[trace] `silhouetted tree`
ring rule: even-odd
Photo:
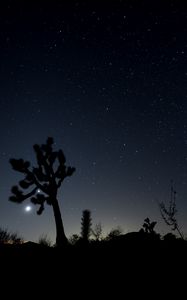
[[[88,210],[84,210],[82,214],[81,231],[81,237],[84,242],[88,242],[89,240],[89,239],[91,232],[91,224],[92,226],[91,219],[91,212]]]
[[[117,228],[112,228],[111,230],[106,237],[106,240],[111,240],[119,236],[123,233],[123,231],[120,226],[115,227]]]
[[[69,238],[69,242],[73,245],[74,245],[80,240],[80,236],[77,234],[72,234]]]
[[[155,240],[160,240],[160,234],[155,231],[155,229],[154,229],[157,223],[156,221],[151,222],[149,218],[146,218],[144,221],[143,225],[139,232],[144,234],[145,236],[145,233],[147,238],[151,238],[152,241],[152,239]]]
[[[152,222],[151,223],[149,218],[146,218],[144,221],[143,228],[145,233],[149,233],[151,234],[156,233],[154,230],[154,228],[157,223],[157,222],[154,221]]]
[[[176,192],[173,187],[173,183],[171,183],[171,190],[169,206],[167,208],[166,205],[162,202],[160,202],[159,205],[161,215],[166,224],[171,227],[171,228],[174,232],[176,230],[179,234],[182,239],[184,239],[183,235],[179,228],[178,223],[176,216],[177,215],[176,200]]]
[[[163,240],[166,241],[175,241],[176,240],[176,236],[172,233],[170,233],[172,232],[168,233],[163,236]]]
[[[26,161],[22,159],[10,159],[10,163],[13,169],[24,174],[24,179],[19,182],[19,186],[12,186],[12,195],[9,200],[17,203],[21,203],[26,199],[30,198],[31,202],[35,204],[40,206],[37,212],[39,215],[43,212],[45,203],[52,206],[56,225],[56,245],[61,246],[67,243],[67,239],[65,235],[64,230],[59,204],[57,198],[57,192],[64,180],[67,176],[71,176],[74,172],[75,168],[65,166],[66,160],[64,154],[62,150],[57,151],[53,151],[53,145],[54,143],[53,138],[49,137],[45,144],[40,145],[36,144],[33,147],[36,155],[37,163],[37,167],[30,167],[30,162]],[[23,193],[24,190],[30,189],[28,193]]]
[[[102,227],[101,223],[97,223],[94,228],[93,230],[92,228],[92,232],[91,230],[93,237],[94,235],[94,237],[96,241],[100,241],[102,238]]]

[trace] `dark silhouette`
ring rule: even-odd
[[[160,237],[160,234],[155,231],[155,227],[157,223],[156,221],[151,222],[149,218],[147,217],[144,221],[143,225],[139,232],[144,234],[144,238],[153,239],[153,240],[158,239],[159,241]]]
[[[82,215],[81,230],[81,235],[82,241],[87,243],[89,240],[89,239],[91,232],[91,224],[92,226],[91,219],[91,212],[88,210],[84,210]]]
[[[66,160],[64,154],[62,150],[57,151],[53,151],[53,145],[54,143],[53,138],[49,137],[46,142],[46,144],[39,145],[35,144],[33,147],[35,152],[38,166],[31,168],[29,162],[22,159],[9,159],[13,169],[24,174],[25,178],[19,182],[19,186],[12,186],[12,195],[9,200],[17,203],[21,203],[26,199],[30,198],[32,203],[40,206],[37,212],[39,215],[43,212],[44,208],[45,201],[47,204],[52,206],[54,214],[56,226],[56,245],[59,246],[65,245],[67,243],[67,239],[65,235],[61,214],[57,197],[57,193],[62,183],[67,176],[71,176],[74,172],[75,168],[65,166]],[[24,188],[26,190],[30,188],[29,193],[23,193]]]
[[[80,238],[81,237],[77,234],[73,234],[69,237],[69,241],[71,245],[75,245],[79,242]]]
[[[94,228],[94,229],[91,230],[92,234],[94,237],[96,241],[98,241],[102,240],[102,227],[101,223],[97,223]]]
[[[163,202],[159,203],[160,212],[163,219],[168,226],[170,226],[173,231],[175,231],[176,230],[182,239],[184,239],[183,235],[179,228],[178,223],[176,216],[177,215],[176,200],[176,194],[177,194],[173,187],[173,183],[171,181],[171,190],[169,206],[167,208],[166,206]]]
[[[120,236],[120,234],[121,236],[123,231],[120,227],[120,226],[115,227],[117,228],[112,228],[111,230],[106,237],[106,240],[111,240],[115,239],[115,238]]]
[[[23,243],[23,238],[19,236],[16,232],[11,232],[7,229],[0,228],[0,244],[19,244]]]
[[[143,228],[145,232],[145,233],[149,233],[151,234],[156,233],[154,230],[154,228],[157,223],[157,222],[154,221],[152,222],[151,223],[149,218],[146,218],[144,221]]]
[[[49,247],[53,246],[52,245],[52,243],[50,239],[51,238],[48,238],[47,234],[43,234],[39,237],[38,244],[43,245]]]
[[[170,232],[168,233],[163,236],[163,240],[166,241],[176,241],[176,236],[172,233]]]

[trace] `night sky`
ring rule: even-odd
[[[183,1],[140,1],[121,0],[105,1],[50,1],[5,1],[0,4],[0,175],[0,225],[20,234],[27,240],[37,241],[41,234],[47,234],[54,242],[55,238],[55,226],[52,209],[48,205],[41,216],[36,215],[37,206],[27,213],[24,209],[29,200],[20,205],[8,201],[12,188],[23,176],[11,169],[9,158],[23,158],[35,163],[33,144],[43,144],[49,135],[55,138],[55,149],[62,148],[67,159],[67,165],[76,167],[76,172],[64,182],[58,195],[66,234],[79,233],[82,210],[91,209],[93,225],[101,221],[105,233],[119,225],[126,232],[140,229],[146,217],[158,222],[155,229],[162,234],[169,231],[161,218],[157,202],[170,200],[170,181],[173,180],[177,195],[178,220],[183,232],[187,233],[187,96],[187,4]]]

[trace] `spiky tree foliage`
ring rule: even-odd
[[[164,203],[164,202],[159,203],[160,212],[163,219],[168,226],[170,226],[173,231],[177,231],[181,238],[184,239],[183,235],[179,228],[177,219],[176,214],[177,216],[176,199],[176,192],[173,187],[173,183],[171,183],[171,192],[169,206],[167,207]]]
[[[6,229],[0,228],[0,244],[6,243],[5,244],[9,242],[10,238],[10,234],[8,230]]]
[[[154,230],[154,228],[157,223],[156,221],[151,222],[149,218],[146,218],[144,221],[143,228],[145,233],[149,233],[152,234],[156,233]]]
[[[50,239],[47,235],[48,234],[42,234],[39,238],[38,242],[39,244],[44,246],[51,247],[52,245],[52,243]]]
[[[9,200],[17,203],[21,203],[25,200],[29,198],[33,204],[39,205],[39,208],[37,212],[39,215],[43,212],[45,204],[51,205],[53,209],[55,219],[56,227],[56,245],[59,246],[64,245],[67,241],[65,234],[58,201],[57,198],[57,193],[63,182],[66,177],[70,176],[75,172],[75,168],[66,166],[66,160],[64,154],[62,150],[57,151],[53,151],[53,145],[54,143],[53,138],[49,137],[45,144],[40,145],[36,144],[33,147],[35,152],[37,163],[37,167],[31,167],[31,163],[22,159],[10,159],[10,164],[14,170],[20,172],[24,175],[24,179],[20,181],[18,185],[12,187],[12,195]],[[29,190],[26,194],[24,190]]]
[[[89,239],[91,232],[91,224],[92,226],[91,219],[91,212],[88,210],[84,210],[82,214],[81,231],[81,236],[83,241],[88,242],[89,240]]]
[[[23,243],[23,238],[18,235],[19,234],[15,232],[11,232],[7,229],[1,228],[0,226],[0,244],[19,244]]]

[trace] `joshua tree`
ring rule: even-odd
[[[84,210],[82,215],[81,230],[81,235],[82,239],[84,242],[88,242],[89,240],[89,239],[91,232],[91,212],[88,210]]]
[[[155,234],[156,232],[154,230],[155,225],[158,223],[154,221],[152,222],[151,223],[149,218],[147,218],[144,220],[143,229],[145,233]]]
[[[12,187],[12,195],[9,200],[17,203],[21,203],[25,200],[29,198],[33,204],[39,205],[39,208],[37,212],[39,215],[43,212],[45,203],[52,206],[56,225],[56,245],[61,246],[67,243],[67,239],[65,235],[64,230],[59,204],[57,198],[57,192],[64,180],[67,176],[71,176],[74,172],[75,168],[65,166],[66,160],[64,154],[62,150],[57,151],[53,151],[53,145],[54,143],[53,138],[49,137],[46,142],[46,144],[39,145],[35,144],[33,147],[36,155],[37,163],[37,167],[30,167],[30,162],[26,161],[22,159],[10,159],[10,163],[13,169],[24,174],[24,179],[19,182],[19,185]],[[30,190],[26,193],[22,192],[25,190]]]
[[[147,217],[148,218],[144,219],[144,222],[142,228],[138,231],[142,234],[145,234],[142,236],[152,240],[160,240],[160,234],[155,231],[155,227],[157,223],[156,221],[151,222],[149,218]]]
[[[173,187],[173,185],[171,182],[171,192],[169,205],[167,208],[166,206],[163,202],[159,203],[160,212],[163,219],[168,226],[170,226],[173,231],[175,231],[176,230],[182,239],[184,239],[183,235],[179,228],[178,223],[176,216],[177,215],[176,200],[176,192]]]

